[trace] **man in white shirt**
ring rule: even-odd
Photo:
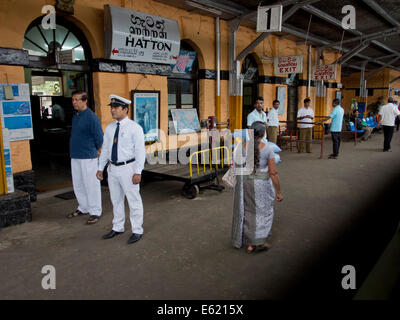
[[[314,117],[314,113],[310,105],[311,100],[307,97],[304,101],[304,106],[299,110],[297,116],[297,120],[302,123],[299,123],[300,132],[299,153],[304,152],[304,145],[306,145],[306,149],[307,153],[312,153],[312,132],[313,124],[312,124]]]
[[[396,101],[392,97],[388,97],[388,104],[383,105],[380,109],[378,116],[378,123],[382,125],[384,133],[384,143],[383,152],[391,152],[391,146],[390,146],[394,131],[395,121],[396,117],[400,118],[400,112],[397,107],[393,103]]]
[[[280,104],[279,100],[274,100],[273,103],[273,108],[268,112],[267,121],[267,133],[268,141],[272,142],[276,144],[277,142],[278,130],[279,126],[278,109]]]
[[[99,161],[99,167],[96,175],[99,180],[103,180],[103,170],[108,162],[108,182],[111,200],[113,205],[114,220],[112,230],[102,238],[109,239],[124,232],[125,217],[124,200],[126,195],[130,211],[130,218],[132,230],[132,234],[128,241],[128,244],[133,243],[141,239],[143,232],[143,206],[141,197],[139,191],[139,184],[141,180],[141,173],[144,167],[146,152],[145,153],[144,135],[142,127],[134,121],[128,118],[129,105],[131,101],[115,95],[110,95],[111,103],[110,102],[112,116],[116,121],[108,125],[105,131],[103,144]]]
[[[253,123],[257,121],[263,122],[266,126],[267,122],[267,116],[265,112],[263,110],[264,105],[264,101],[263,97],[259,96],[255,101],[254,105],[254,109],[247,117],[247,125],[249,129],[250,129]]]

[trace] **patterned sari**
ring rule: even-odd
[[[268,172],[256,172],[255,174],[241,175],[237,175],[234,193],[233,221],[232,232],[232,245],[236,248],[240,248],[244,245],[249,246],[263,245],[266,241],[269,235],[272,225],[274,212],[273,206],[275,197],[275,191],[271,180],[269,176]]]

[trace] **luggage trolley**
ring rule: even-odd
[[[230,164],[230,151],[228,147],[223,146],[221,147],[209,148],[189,154],[189,165],[179,164],[154,164],[154,165],[146,163],[143,172],[144,177],[154,178],[164,180],[172,180],[185,182],[181,193],[188,199],[193,199],[197,197],[201,189],[210,189],[220,191],[224,190],[224,186],[219,183],[218,174],[226,172]],[[224,159],[225,155],[227,160],[224,164]]]

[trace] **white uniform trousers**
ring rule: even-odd
[[[78,210],[84,213],[89,213],[93,215],[101,216],[102,212],[101,189],[100,181],[97,179],[96,175],[98,168],[98,158],[92,159],[71,159],[71,166],[73,186],[74,191],[78,204]]]
[[[114,215],[113,222],[113,230],[117,232],[124,232],[125,218],[125,209],[124,200],[126,195],[130,211],[130,218],[132,230],[132,233],[143,234],[143,206],[140,194],[140,188],[139,184],[132,184],[132,178],[134,171],[133,162],[125,165],[117,166],[109,164],[108,169],[108,183],[111,201],[113,205],[113,211]]]

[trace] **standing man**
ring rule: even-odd
[[[333,108],[332,112],[329,116],[322,119],[321,122],[331,119],[332,119],[331,126],[330,128],[333,145],[333,154],[329,155],[328,159],[337,159],[338,157],[341,138],[340,140],[340,134],[342,130],[342,126],[344,113],[344,109],[340,106],[340,102],[339,99],[334,99],[332,104]]]
[[[86,91],[74,91],[72,94],[72,102],[75,113],[72,120],[72,128],[70,140],[70,150],[73,187],[76,198],[78,202],[78,209],[66,216],[70,218],[83,215],[90,214],[87,224],[93,224],[97,222],[102,214],[101,193],[101,186],[99,181],[96,177],[98,162],[98,152],[103,142],[103,133],[99,118],[87,107],[88,97]]]
[[[388,97],[388,104],[383,105],[380,110],[378,116],[378,125],[382,124],[384,135],[384,143],[383,152],[391,152],[391,141],[393,136],[394,130],[395,121],[396,117],[400,119],[400,112],[397,107],[393,103],[396,101],[392,97]]]
[[[272,142],[276,144],[277,142],[278,130],[279,126],[278,109],[280,104],[279,100],[274,100],[273,103],[273,108],[268,112],[267,121],[267,131],[268,141]]]
[[[97,174],[97,179],[102,180],[104,167],[109,163],[108,172],[108,182],[113,209],[114,217],[112,230],[102,238],[109,239],[124,232],[125,216],[124,200],[126,195],[130,211],[130,218],[132,230],[132,234],[128,241],[128,244],[133,243],[141,239],[143,232],[143,205],[139,190],[139,184],[141,180],[141,173],[144,167],[145,159],[145,150],[144,135],[142,127],[134,121],[128,118],[129,105],[131,101],[115,95],[110,95],[110,103],[112,116],[116,121],[108,125],[105,131],[104,138],[104,143],[102,147]]]
[[[304,106],[298,112],[297,116],[297,120],[303,123],[299,123],[300,133],[300,138],[301,142],[299,142],[299,148],[298,152],[300,153],[304,151],[304,146],[306,143],[306,149],[307,153],[312,153],[312,144],[311,146],[312,138],[312,132],[313,124],[312,124],[314,117],[314,113],[310,105],[311,100],[307,97],[304,101]]]
[[[250,129],[253,123],[257,121],[263,122],[266,126],[267,122],[267,116],[265,112],[263,110],[264,105],[264,101],[263,97],[260,96],[256,98],[254,105],[254,109],[247,117],[247,123],[248,129]]]

